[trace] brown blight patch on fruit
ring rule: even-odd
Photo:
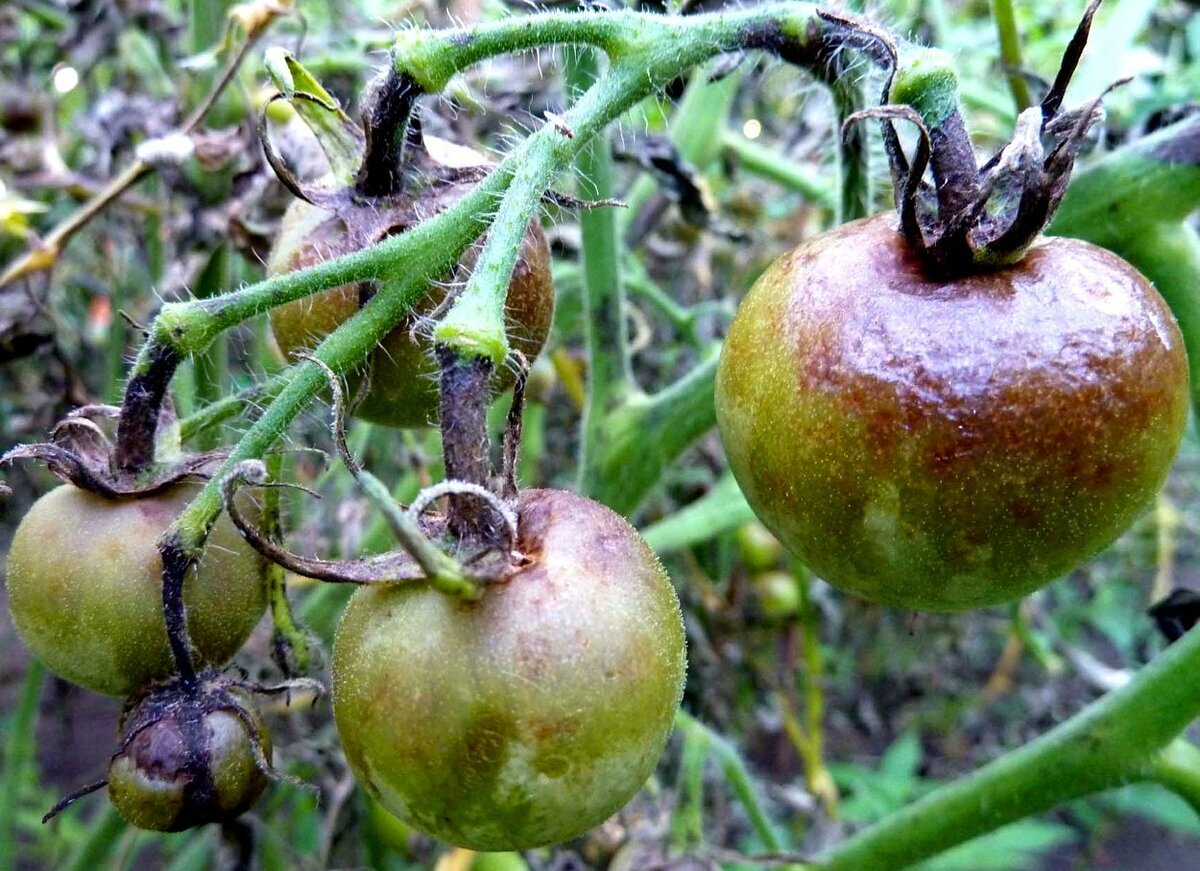
[[[1182,340],[1163,301],[1142,277],[1111,253],[1071,239],[1040,239],[1018,267],[941,283],[930,280],[896,231],[895,218],[881,216],[835,229],[773,265],[746,297],[728,338],[717,377],[718,421],[737,481],[765,524],[816,571],[832,583],[885,603],[952,610],[1011,599],[1063,573],[1112,541],[1161,485],[1185,423],[1187,375]]]

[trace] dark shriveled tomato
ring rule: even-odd
[[[527,490],[518,497],[519,549],[531,562],[510,578],[487,586],[478,602],[459,601],[427,587],[380,585],[361,588],[350,601],[337,633],[333,656],[333,706],[339,734],[351,768],[381,805],[411,824],[452,844],[488,851],[525,849],[569,839],[600,823],[627,802],[651,774],[667,740],[680,699],[685,671],[684,632],[676,595],[658,559],[625,520],[599,503],[562,491]]]
[[[109,799],[124,819],[142,829],[172,833],[214,822],[224,822],[236,818],[254,805],[268,783],[268,774],[261,767],[252,742],[259,741],[263,761],[269,763],[272,755],[271,737],[257,711],[247,701],[242,709],[246,719],[229,709],[204,710],[200,704],[185,700],[156,713],[148,724],[142,724],[110,762],[107,775]],[[136,720],[140,712],[135,707],[128,719]]]
[[[774,263],[750,291],[732,324],[719,366],[716,391],[719,426],[734,474],[757,515],[788,547],[831,584],[885,605],[951,611],[1014,600],[1077,566],[1110,544],[1144,507],[1163,483],[1186,423],[1188,371],[1181,336],[1164,302],[1144,278],[1117,256],[1082,241],[1043,237],[1015,267],[943,282],[928,280],[888,215],[851,223],[804,244]]]

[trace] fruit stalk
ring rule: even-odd
[[[437,352],[440,369],[441,410],[440,419],[446,480],[464,482],[488,488],[492,475],[486,417],[489,395],[489,382],[493,369],[490,358],[462,354],[445,345],[438,345]],[[489,505],[473,495],[456,493],[449,496],[449,523],[452,534],[460,540],[489,543],[500,539],[505,524]]]
[[[403,185],[405,165],[404,151],[416,123],[413,113],[417,100],[424,92],[411,76],[398,70],[393,66],[377,79],[364,102],[363,117],[366,136],[365,151],[355,184],[356,193],[368,197],[388,197],[399,193]]]

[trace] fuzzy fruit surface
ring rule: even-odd
[[[372,356],[370,390],[354,413],[363,419],[392,427],[421,427],[436,423],[438,412],[438,368],[428,338],[413,335],[414,316],[408,316],[381,343]],[[532,361],[540,352],[552,325],[554,302],[549,246],[539,225],[533,223],[524,239],[507,296],[506,325],[510,345]],[[298,199],[287,210],[268,264],[268,273],[273,275],[305,268],[350,252],[342,219]],[[274,308],[270,314],[271,327],[281,351],[290,360],[315,348],[325,337],[360,309],[359,286],[346,285]],[[426,201],[422,214],[439,212],[453,203],[458,194],[457,189]],[[417,305],[415,316],[429,315],[445,296],[436,289]],[[514,382],[514,373],[501,366],[494,381],[496,390],[508,389]],[[465,266],[478,254],[474,247],[462,258]]]
[[[1134,268],[1105,250],[1077,240],[1043,237],[1015,267],[945,282],[929,281],[895,229],[894,217],[886,215],[853,222],[801,245],[775,262],[749,292],[731,326],[716,376],[717,421],[735,478],[760,519],[811,569],[836,587],[886,605],[949,612],[1014,600],[1075,568],[1113,542],[1163,485],[1187,417],[1187,367],[1181,335],[1162,298]]]
[[[138,732],[126,748],[113,757],[107,773],[109,800],[126,821],[142,829],[165,832],[177,832],[208,823],[232,820],[252,807],[264,790],[269,778],[257,762],[248,725],[236,712],[223,709],[204,711],[184,705],[176,707]],[[261,744],[264,759],[269,762],[273,753],[270,737],[259,715],[249,706],[244,709]]]
[[[169,676],[176,670],[165,630],[162,606],[161,560],[156,545],[158,538],[199,491],[200,484],[177,484],[149,497],[110,500],[64,483],[36,501],[17,529],[8,555],[7,582],[9,605],[17,631],[36,656],[61,677],[93,691],[113,695],[129,695],[155,679]],[[189,573],[183,588],[191,638],[200,664],[223,664],[237,652],[264,612],[266,601],[262,559],[245,542],[224,515],[216,525],[196,571]]]
[[[354,593],[339,627],[333,651],[333,705],[338,731],[352,769],[383,807],[414,826],[452,844],[485,851],[519,850],[562,841],[584,833],[623,806],[651,775],[671,730],[685,678],[685,641],[680,609],[673,587],[654,553],[623,518],[596,502],[564,491],[528,490],[519,496],[519,550],[532,561],[508,580],[487,586],[479,602],[458,601],[434,590],[415,586],[371,586]]]

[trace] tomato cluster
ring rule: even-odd
[[[622,807],[652,774],[673,726],[686,678],[685,631],[676,592],[656,555],[626,520],[595,501],[562,490],[517,490],[515,472],[524,372],[429,343],[422,335],[448,294],[433,280],[421,305],[371,352],[356,414],[401,428],[441,423],[447,481],[424,501],[450,494],[444,516],[386,506],[403,548],[367,561],[297,560],[259,528],[256,511],[236,505],[231,474],[222,481],[228,512],[209,532],[201,559],[182,568],[167,557],[174,524],[202,487],[188,477],[205,466],[194,458],[155,478],[156,444],[142,445],[148,467],[119,470],[44,446],[67,482],[38,500],[17,529],[8,558],[7,590],[14,623],[31,650],[61,677],[96,691],[131,698],[106,778],[112,804],[134,826],[166,832],[232,819],[254,806],[271,776],[272,743],[245,679],[220,671],[244,644],[266,607],[266,558],[325,580],[360,583],[337,628],[332,665],[333,716],[349,767],[378,804],[423,832],[476,851],[524,850],[577,837]],[[932,136],[924,126],[919,160],[893,161],[901,213],[851,222],[802,245],[772,264],[742,302],[723,349],[716,380],[715,413],[731,469],[763,526],[744,526],[738,539],[766,620],[791,619],[803,605],[795,574],[779,571],[780,544],[832,585],[887,606],[950,611],[1012,601],[1074,568],[1120,535],[1162,484],[1187,420],[1187,364],[1178,327],[1156,290],[1126,262],[1087,243],[1036,236],[1056,204],[1085,123],[1078,122],[1045,161],[1008,180],[972,162],[964,195],[923,181]],[[278,275],[359,250],[450,208],[468,189],[464,178],[435,173],[411,190],[401,186],[372,197],[359,190],[289,207],[268,266]],[[535,221],[521,243],[504,310],[514,361],[536,358],[550,330],[554,301],[547,240]],[[276,308],[270,319],[281,352],[295,362],[355,314],[378,285],[338,287]],[[494,390],[515,389],[501,476],[492,469],[484,412]],[[344,442],[341,384],[331,371],[337,445],[356,480],[379,502]],[[967,146],[932,155],[935,178],[943,178]],[[460,259],[455,278],[470,269],[477,247]],[[1001,215],[987,211],[1001,201],[1019,203]]]

